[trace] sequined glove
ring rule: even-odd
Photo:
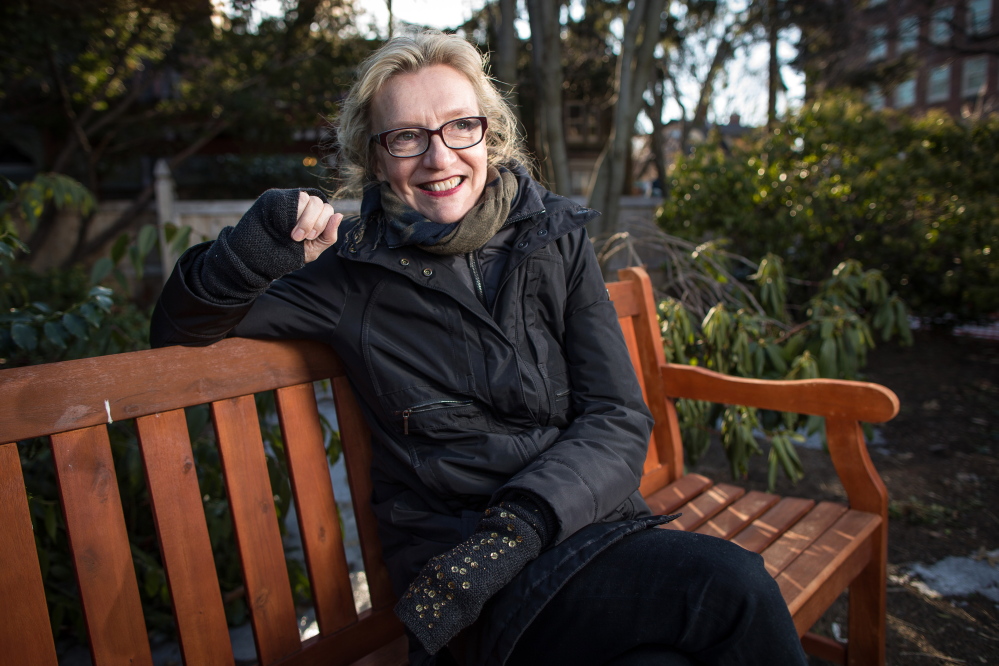
[[[542,513],[528,503],[502,502],[497,506],[487,509],[474,534],[456,547],[429,560],[394,609],[396,614],[417,637],[430,655],[435,654],[463,629],[474,622],[488,599],[513,579],[529,561],[537,557],[550,538]]]

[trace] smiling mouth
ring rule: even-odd
[[[463,177],[459,176],[455,176],[446,180],[420,185],[419,187],[425,191],[437,193],[447,191],[457,187],[463,182]]]

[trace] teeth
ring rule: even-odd
[[[456,177],[447,180],[428,184],[423,186],[424,189],[435,192],[442,192],[456,187],[461,181],[461,177]]]

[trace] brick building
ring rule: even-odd
[[[850,42],[858,46],[844,57],[844,67],[869,80],[868,99],[877,108],[888,107],[920,113],[933,108],[941,108],[954,115],[981,110],[987,113],[999,111],[999,35],[996,17],[999,0],[867,0],[847,8],[846,24],[851,36]]]

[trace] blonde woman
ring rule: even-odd
[[[345,221],[319,190],[269,190],[237,225],[182,256],[153,314],[153,344],[206,344],[226,336],[315,339],[333,345],[345,365],[373,436],[373,508],[379,519],[384,554],[399,600],[396,612],[410,630],[412,664],[804,664],[804,655],[778,589],[757,556],[717,538],[651,528],[670,519],[652,515],[637,489],[652,425],[584,225],[596,214],[544,189],[530,176],[512,113],[486,75],[480,52],[457,36],[428,32],[392,40],[363,63],[336,125],[341,159],[348,165],[348,185],[363,192],[361,214]]]

